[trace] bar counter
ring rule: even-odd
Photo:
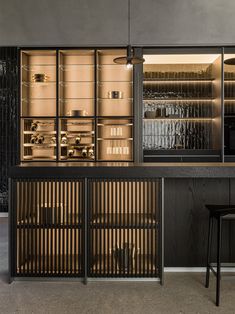
[[[235,163],[142,163],[104,162],[97,163],[85,162],[30,162],[11,167],[9,184],[10,224],[10,260],[11,278],[20,277],[82,277],[86,283],[89,278],[132,278],[159,279],[163,283],[164,267],[201,267],[205,265],[208,214],[204,204],[235,204],[235,198]],[[228,224],[223,235],[224,259],[230,262],[235,256],[235,252],[228,238],[235,230],[232,226]]]
[[[15,177],[46,178],[53,176],[60,177],[109,177],[117,178],[133,177],[154,178],[152,177],[165,178],[235,178],[235,163],[157,163],[144,163],[112,162],[65,162],[67,163],[60,162],[56,163],[52,162],[33,162],[31,163],[25,163],[12,167],[10,171],[10,177]]]

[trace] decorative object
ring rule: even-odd
[[[153,119],[156,118],[156,111],[155,110],[153,111],[146,111],[144,114],[145,118],[149,119]]]
[[[70,116],[87,116],[88,112],[85,110],[75,109],[68,112],[69,117]]]
[[[44,82],[48,81],[49,77],[45,74],[43,73],[35,73],[34,75],[33,73],[32,80],[34,82]]]
[[[120,270],[125,271],[133,267],[135,255],[135,248],[134,244],[126,242],[119,248],[118,244],[114,252],[114,257]]]
[[[108,94],[108,98],[111,99],[122,99],[123,97],[123,92],[121,91],[109,91]]]

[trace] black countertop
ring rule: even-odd
[[[130,177],[144,177],[148,178],[152,177],[177,178],[235,178],[235,163],[157,163],[139,163],[117,162],[58,162],[26,162],[10,168],[10,177],[46,178],[53,177],[62,177],[66,178],[77,177],[117,177],[121,178]]]

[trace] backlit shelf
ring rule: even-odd
[[[58,132],[54,131],[41,131],[35,130],[37,131],[23,131],[23,134],[27,135],[36,134],[34,133],[47,134],[55,134]]]
[[[32,156],[34,155],[24,155],[23,158],[23,160],[56,160],[56,156],[55,155],[51,156],[46,156],[48,155],[37,157]]]
[[[77,100],[82,99],[83,100],[88,99],[93,100],[96,98],[84,97],[73,97],[71,98],[60,98],[59,101],[62,102],[67,102],[71,100]]]
[[[176,79],[171,78],[167,79],[162,79],[158,78],[160,79],[144,79],[143,82],[146,83],[175,83],[173,84],[178,83],[204,83],[211,82],[215,79],[213,78],[204,78],[206,79],[199,78],[201,79],[193,78],[188,78],[183,79],[179,78],[180,79],[174,78]]]
[[[38,144],[24,143],[23,146],[26,147],[30,147],[45,148],[55,147],[58,145],[54,144],[46,143]]]
[[[113,141],[118,140],[125,140],[132,141],[133,139],[134,138],[130,138],[118,137],[111,137],[107,138],[97,138],[98,141],[115,140]]]
[[[80,80],[79,81],[77,80],[75,81],[60,81],[59,84],[64,87],[65,86],[70,85],[68,84],[83,83],[90,83],[94,84],[96,82],[92,81],[82,80],[84,81]]]
[[[131,101],[134,99],[132,98],[124,98],[126,97],[122,98],[111,98],[105,97],[107,98],[98,98],[98,101],[103,100],[113,100],[120,101],[123,100],[121,101],[126,100]]]
[[[124,83],[133,84],[133,81],[129,81],[128,79],[128,81],[120,80],[111,80],[113,81],[107,80],[100,80],[98,83],[98,85],[103,85],[103,83]]]
[[[56,100],[56,98],[54,97],[47,98],[49,97],[46,98],[42,97],[43,98],[35,97],[37,98],[33,97],[30,97],[26,98],[28,99],[24,98],[20,101],[25,102],[30,102],[32,100],[43,100],[41,101],[46,100]]]
[[[93,64],[77,63],[73,63],[75,64],[65,64],[67,65],[63,64],[60,64],[59,67],[62,71],[66,71],[68,67],[69,68],[78,67],[82,66],[95,67],[95,65]]]
[[[20,67],[24,70],[29,71],[36,71],[32,68],[37,67],[35,68],[42,67],[56,67],[56,64],[34,64],[30,65],[23,65]]]
[[[95,145],[94,143],[90,143],[78,144],[73,143],[69,144],[60,144],[61,147],[69,147],[77,149],[76,148],[76,147],[80,148],[85,147],[94,147]]]
[[[112,124],[108,123],[106,124],[98,123],[97,126],[105,126],[103,127],[108,126],[113,126],[111,127],[121,126],[133,126],[133,124],[131,123],[122,123],[124,124],[120,123],[115,124],[111,123]]]
[[[204,102],[205,101],[212,101],[215,99],[213,98],[208,98],[210,97],[206,98],[207,97],[203,98],[204,97],[200,98],[157,98],[151,99],[153,98],[147,99],[143,99],[144,102],[148,102],[165,101],[169,101],[167,102],[172,101],[191,102],[198,101],[196,102],[200,101]]]
[[[174,117],[176,118],[161,117],[159,118],[143,118],[144,121],[159,121],[164,120],[162,121],[167,120],[174,120],[189,121],[211,121],[214,119],[212,118],[180,118],[180,117],[178,118]]]
[[[22,84],[23,86],[28,87],[40,87],[52,84],[54,84],[55,86],[56,82],[56,81],[39,82],[32,82],[34,81],[27,82],[23,81]]]

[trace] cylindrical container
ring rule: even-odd
[[[111,99],[122,99],[123,97],[123,92],[121,91],[109,91],[108,94],[108,98]]]
[[[36,73],[32,75],[32,81],[35,82],[46,82],[49,78],[46,74],[42,73]]]
[[[144,114],[145,118],[149,119],[153,119],[156,118],[156,111],[155,110],[153,111],[146,111]]]

